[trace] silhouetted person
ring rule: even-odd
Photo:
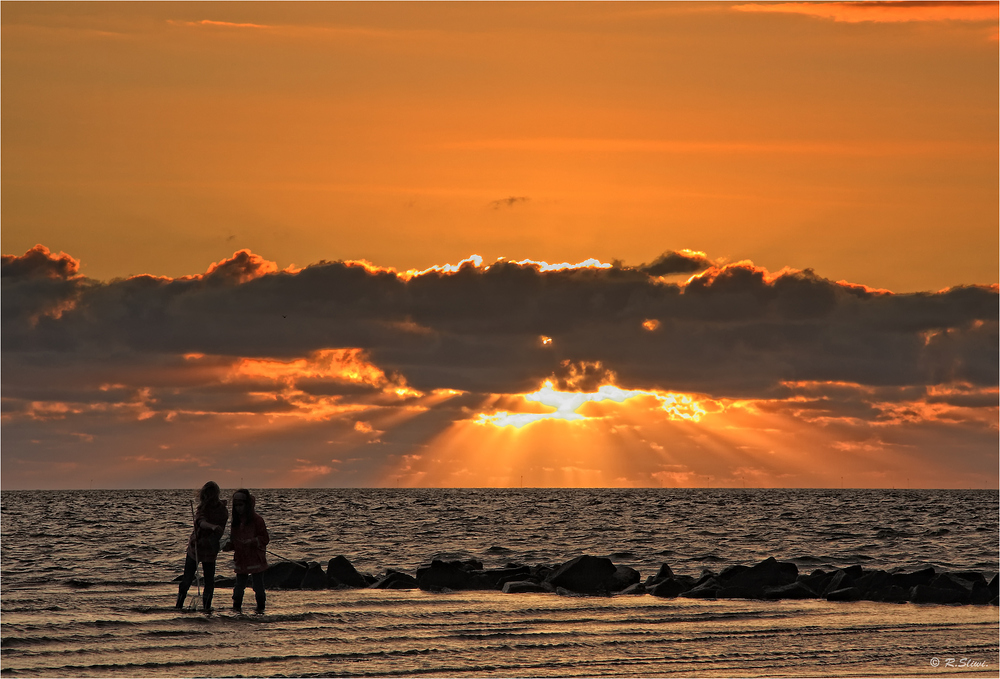
[[[256,600],[256,611],[259,615],[264,612],[266,600],[263,578],[263,572],[267,567],[265,546],[269,543],[269,535],[263,518],[255,512],[255,497],[245,489],[238,489],[232,497],[232,519],[230,540],[223,549],[234,551],[234,569],[237,575],[233,593],[233,611],[242,612],[242,604],[246,585],[251,578]]]
[[[202,564],[204,577],[203,610],[210,611],[212,607],[216,559],[220,546],[220,540],[228,519],[228,513],[225,503],[220,500],[220,487],[213,481],[208,481],[199,492],[199,504],[194,517],[194,527],[188,542],[184,573],[180,583],[176,606],[182,609],[189,587],[195,578],[198,562]]]

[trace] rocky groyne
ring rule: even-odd
[[[264,572],[266,589],[316,589],[339,588],[418,589],[429,591],[495,590],[507,593],[549,593],[569,595],[649,595],[666,598],[756,599],[765,600],[798,599],[825,599],[831,601],[864,601],[908,603],[998,605],[998,577],[995,573],[989,581],[984,573],[968,571],[947,572],[928,567],[921,570],[866,570],[860,566],[800,572],[796,564],[769,558],[752,566],[733,565],[716,572],[705,568],[698,576],[675,574],[665,562],[656,573],[643,581],[639,572],[627,566],[616,565],[608,558],[583,555],[558,565],[529,565],[510,563],[501,568],[486,568],[478,560],[450,561],[435,560],[413,573],[390,569],[378,576],[358,572],[345,556],[331,558],[325,568],[318,562],[279,561]],[[216,587],[231,587],[235,581],[230,578],[217,578]]]

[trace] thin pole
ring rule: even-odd
[[[268,549],[263,550],[272,555],[301,567],[308,568],[308,565],[306,561],[296,561],[276,553]]]
[[[197,593],[198,599],[202,599],[200,580],[198,573],[198,569],[200,562],[198,551],[198,528],[196,520],[196,516],[193,504],[193,501],[190,501],[190,505],[193,521],[195,522],[194,529],[194,547],[196,563],[195,575],[195,579],[197,586]],[[197,598],[193,603],[193,610],[197,610]]]

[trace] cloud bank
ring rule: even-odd
[[[995,432],[998,364],[998,285],[964,286],[936,292],[901,294],[821,277],[811,270],[767,271],[748,261],[720,265],[693,251],[668,251],[646,266],[587,264],[550,268],[543,263],[470,260],[421,272],[398,272],[359,262],[321,262],[296,270],[280,271],[274,263],[243,249],[200,274],[171,279],[144,275],[109,281],[88,280],[73,257],[37,246],[20,256],[2,257],[4,473],[54,432],[63,431],[52,460],[92,444],[95,436],[154,426],[191,436],[215,418],[242,418],[274,433],[290,423],[322,425],[324,442],[352,450],[375,441],[390,455],[410,454],[443,427],[472,420],[484,408],[501,408],[503,397],[534,392],[547,379],[562,391],[591,392],[604,385],[653,393],[697,394],[708,404],[750,403],[755,413],[778,413],[818,425],[933,423]],[[392,438],[393,426],[405,422],[408,434]]]

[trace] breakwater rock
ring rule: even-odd
[[[675,574],[667,563],[643,582],[639,572],[627,566],[616,565],[608,558],[582,555],[558,565],[509,563],[500,568],[486,568],[478,560],[450,561],[435,560],[411,573],[390,569],[380,576],[359,573],[344,555],[329,560],[325,571],[319,563],[282,561],[269,567],[264,576],[267,589],[373,588],[380,589],[421,589],[427,591],[498,590],[507,593],[554,593],[572,595],[649,595],[665,598],[726,598],[771,600],[794,599],[825,599],[831,601],[864,601],[906,603],[998,605],[998,576],[994,574],[989,582],[983,573],[968,571],[945,572],[929,568],[907,572],[903,570],[864,570],[860,565],[801,573],[795,563],[779,561],[772,557],[753,565],[731,565],[718,572],[706,569],[696,576]],[[232,586],[233,578],[218,578],[216,587]]]

